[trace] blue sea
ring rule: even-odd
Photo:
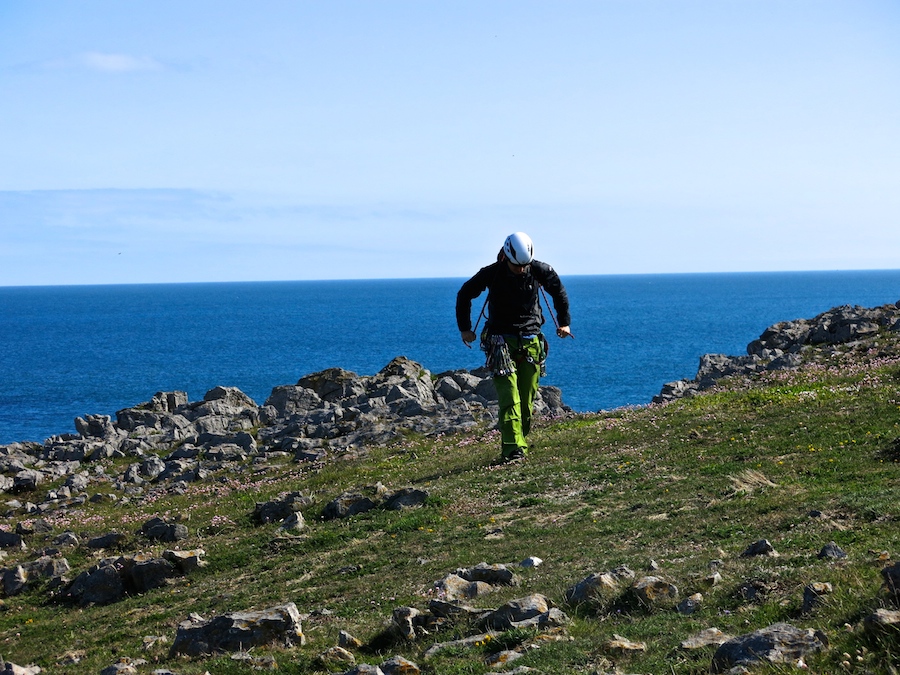
[[[74,417],[89,414],[107,414],[148,401],[156,391],[184,390],[195,401],[216,385],[236,386],[262,405],[274,386],[294,383],[305,374],[336,366],[367,376],[377,372],[396,356],[408,356],[434,373],[483,365],[483,353],[462,345],[454,320],[455,294],[464,279],[422,279],[418,280],[323,281],[0,288],[0,444],[29,440],[41,441],[54,434],[74,432]],[[547,328],[551,349],[545,382],[562,388],[564,402],[579,412],[647,404],[666,381],[694,377],[702,353],[745,354],[746,345],[777,321],[811,317],[840,304],[873,306],[900,301],[900,270],[874,271],[594,276],[563,277],[572,305],[574,339],[560,340]],[[483,301],[473,302],[473,319]]]

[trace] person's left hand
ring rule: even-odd
[[[570,330],[570,326],[560,326],[556,332],[558,337],[562,338],[569,337],[574,337]]]

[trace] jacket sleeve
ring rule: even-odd
[[[456,319],[459,330],[463,332],[472,330],[471,311],[472,300],[476,298],[487,288],[489,281],[492,276],[492,265],[481,269],[471,278],[463,284],[458,292],[456,302]]]
[[[571,322],[567,292],[555,270],[549,264],[536,262],[532,263],[535,270],[535,276],[542,286],[546,289],[553,301],[554,308],[560,326],[569,326]]]

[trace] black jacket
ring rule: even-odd
[[[484,290],[488,288],[488,315],[487,326],[489,334],[520,335],[533,335],[539,333],[544,320],[540,302],[540,286],[544,287],[552,299],[560,326],[570,326],[569,302],[566,291],[554,269],[547,264],[534,259],[521,276],[510,270],[505,260],[501,260],[483,268],[470,279],[464,283],[457,294],[456,311],[457,326],[461,332],[472,330],[471,304]]]

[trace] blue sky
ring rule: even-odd
[[[552,263],[562,274],[592,274],[897,268],[900,252],[900,6],[895,0],[785,0],[395,1],[99,1],[2,0],[0,9],[0,285],[73,284],[402,277],[465,277],[492,260],[507,233],[522,229],[533,237],[538,258]]]

